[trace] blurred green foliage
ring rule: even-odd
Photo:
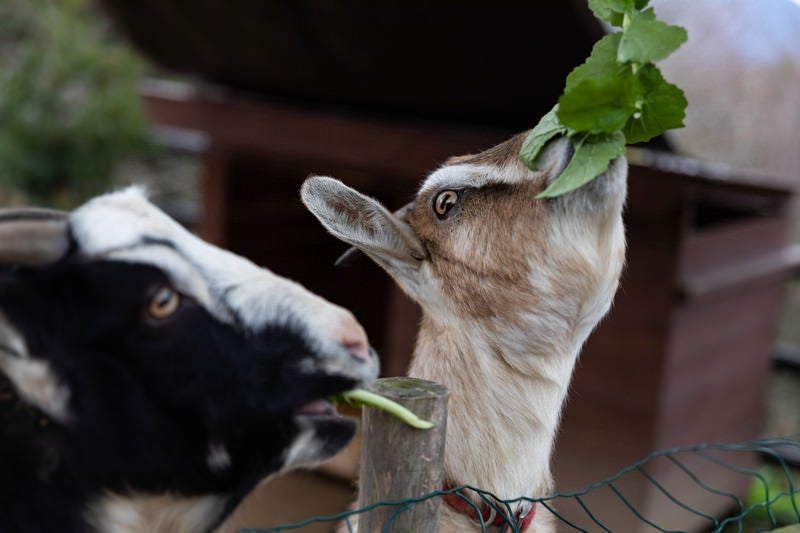
[[[784,525],[797,524],[800,518],[800,487],[794,478],[795,472],[786,468],[768,465],[764,465],[759,470],[759,479],[754,479],[749,489],[745,502],[748,507],[752,507],[752,511],[748,516],[748,520],[773,525]]]
[[[136,91],[145,65],[124,43],[112,35],[109,22],[99,14],[89,0],[0,0],[0,186],[10,195],[21,193],[27,202],[66,208],[109,187],[114,165],[122,159],[147,150],[150,146],[146,120]]]

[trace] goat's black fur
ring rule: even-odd
[[[27,404],[0,372],[0,532],[93,532],[95,524],[87,522],[87,507],[107,492],[155,494],[167,492],[188,496],[212,493],[224,496],[228,510],[265,476],[284,468],[285,453],[300,431],[294,413],[300,405],[356,385],[350,378],[302,373],[301,357],[313,354],[301,331],[288,327],[276,327],[245,335],[234,326],[217,321],[203,306],[185,296],[177,313],[160,323],[145,316],[148,298],[169,280],[159,269],[147,265],[108,261],[90,262],[74,259],[43,267],[7,270],[0,275],[0,308],[10,324],[25,339],[30,357],[46,361],[59,381],[70,391],[69,420],[60,422]],[[354,422],[322,421],[316,431],[332,450],[340,448],[352,436]],[[207,460],[210,444],[224,444],[231,459],[229,467],[214,470]]]

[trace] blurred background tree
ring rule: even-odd
[[[109,188],[114,167],[123,160],[152,149],[147,124],[136,89],[145,66],[126,44],[113,36],[109,22],[98,14],[89,0],[0,0],[0,184],[7,203],[23,202],[65,208],[72,207],[87,197]]]

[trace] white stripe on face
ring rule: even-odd
[[[443,167],[432,173],[424,182],[418,194],[423,194],[427,191],[449,189],[480,188],[494,184],[513,184],[533,180],[541,174],[529,171],[521,165],[516,165],[498,169],[499,168],[482,165],[458,164]]]
[[[503,152],[503,159],[495,164],[486,163],[487,159],[480,154],[473,157],[459,158],[451,164],[442,167],[430,174],[423,184],[418,194],[433,190],[469,188],[480,188],[490,184],[515,184],[541,181],[543,187],[553,181],[564,169],[572,156],[571,142],[564,136],[550,142],[542,152],[537,160],[538,170],[529,170],[517,156],[518,148],[514,148],[514,152],[510,154]],[[504,142],[493,149],[506,146]]]
[[[69,412],[69,400],[71,395],[68,387],[62,383],[47,361],[31,358],[25,341],[0,312],[0,371],[12,382],[17,393],[22,400],[40,410],[53,419],[62,423],[67,423],[70,417]]]
[[[445,166],[432,173],[424,182],[418,194],[421,195],[430,190],[474,188],[479,188],[489,184],[489,176],[492,176],[493,183],[497,181],[496,176],[490,171],[494,170],[496,175],[496,169],[491,169],[490,167],[465,164],[457,164],[459,165]]]
[[[349,312],[308,291],[298,284],[276,275],[246,259],[207,243],[195,236],[150,203],[139,188],[133,187],[96,198],[73,212],[69,219],[71,231],[81,253],[88,258],[121,260],[152,265],[162,269],[179,289],[194,298],[219,320],[242,327],[250,331],[259,331],[266,325],[284,326],[289,322],[301,327],[310,347],[324,353],[334,353],[341,348],[343,325],[356,323]]]

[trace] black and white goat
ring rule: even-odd
[[[70,214],[33,210],[0,212],[0,304],[0,530],[4,532],[209,532],[262,479],[292,467],[324,460],[342,448],[354,434],[355,421],[336,416],[323,398],[369,381],[377,375],[377,363],[363,330],[349,312],[262,268],[196,238],[147,201],[137,188],[98,197]]]

